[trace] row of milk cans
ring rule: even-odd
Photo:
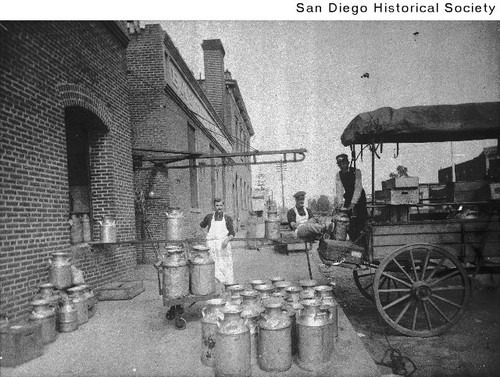
[[[212,294],[216,291],[215,268],[215,264],[209,253],[209,248],[204,245],[193,245],[188,251],[181,245],[162,245],[160,260],[155,265],[158,273],[162,273],[162,281],[161,290],[164,301],[174,299],[181,298],[190,295],[199,295],[203,296]]]
[[[338,337],[338,307],[333,295],[333,287],[329,285],[318,285],[316,280],[308,279],[300,280],[298,286],[277,277],[269,280],[252,280],[247,286],[239,284],[226,285],[224,294],[219,298],[208,300],[202,311],[201,361],[204,365],[212,367],[216,376],[251,376],[252,366],[257,364],[263,371],[278,372],[289,370],[295,360],[300,368],[310,371],[319,371],[329,365],[334,355],[334,346]]]
[[[52,253],[52,258],[49,262],[50,278],[50,282],[40,285],[38,291],[31,303],[33,309],[29,317],[30,321],[42,323],[42,339],[44,344],[50,343],[56,340],[58,332],[69,332],[77,330],[79,326],[85,323],[94,316],[97,306],[98,299],[88,285],[85,284],[81,271],[73,267],[67,253]]]

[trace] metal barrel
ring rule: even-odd
[[[41,323],[41,328],[42,340],[43,344],[47,344],[52,342],[56,340],[57,336],[56,314],[54,309],[49,306],[49,301],[45,300],[34,300],[31,304],[34,309],[29,318],[30,321],[38,323]]]
[[[172,299],[184,297],[189,295],[189,268],[187,264],[178,266],[170,266],[164,262],[163,267],[163,291],[164,299]]]
[[[218,320],[224,318],[221,309],[225,304],[225,300],[218,298],[217,298],[206,301],[206,306],[202,308],[202,316],[201,323],[202,327],[201,346],[201,360],[202,364],[210,367],[214,367],[214,355],[216,343],[216,335],[218,327]]]
[[[215,262],[210,256],[208,247],[195,245],[193,248],[193,256],[190,262],[189,268],[190,270],[190,290],[193,295],[208,295],[213,293],[216,291],[215,270]]]
[[[258,359],[259,367],[263,370],[271,372],[275,372],[286,371],[292,366],[291,330],[291,321],[287,312],[282,309],[283,301],[279,298],[273,297],[264,300],[263,305],[266,310],[261,315],[259,322],[258,353]]]
[[[334,328],[332,324],[328,324],[316,327],[297,324],[298,348],[297,365],[301,368],[310,371],[317,371],[325,369],[330,363],[333,357],[334,345],[334,340],[335,336],[334,332]]]
[[[224,319],[219,325],[216,336],[214,372],[216,377],[248,377],[252,375],[251,362],[251,341],[249,328],[247,326],[247,321],[241,318],[242,307],[231,305],[220,309],[224,315]]]
[[[331,313],[327,312],[321,310],[321,301],[314,299],[300,301],[305,308],[300,310],[297,320],[298,350],[297,365],[303,369],[311,371],[317,371],[322,370],[328,366],[332,359],[334,350],[335,333],[335,329]]]

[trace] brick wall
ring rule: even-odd
[[[99,221],[104,214],[116,214],[119,240],[126,240],[135,237],[131,148],[131,135],[128,108],[126,69],[126,38],[112,23],[98,22],[1,22],[5,29],[0,32],[1,53],[0,58],[0,91],[3,97],[0,117],[2,130],[0,169],[1,182],[0,189],[1,206],[0,217],[1,245],[0,264],[1,285],[0,312],[12,318],[22,318],[30,309],[29,303],[39,285],[49,281],[47,265],[51,252],[61,251],[72,253],[73,264],[82,269],[87,283],[93,288],[117,278],[135,265],[135,253],[131,246],[92,247],[88,245],[70,246],[69,203],[65,125],[65,108],[72,106],[92,112],[104,126],[92,133],[91,151],[93,236],[98,236]]]

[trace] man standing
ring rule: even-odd
[[[304,206],[306,193],[303,191],[299,191],[293,195],[297,204],[287,212],[287,220],[289,225],[292,230],[295,230],[296,237],[306,240],[310,240],[312,241],[320,238],[325,230],[325,226],[318,223],[318,221],[314,216],[311,210]]]
[[[222,283],[234,283],[233,260],[231,246],[229,242],[233,239],[235,235],[233,223],[233,219],[229,216],[223,213],[223,203],[222,199],[216,198],[214,202],[215,213],[211,213],[206,215],[200,224],[201,228],[206,228],[207,232],[207,246],[210,247],[210,253],[215,262],[215,277]]]
[[[335,181],[336,189],[334,200],[334,207],[336,210],[343,209],[347,211],[351,216],[350,224],[348,233],[350,240],[354,242],[359,238],[367,220],[366,196],[362,184],[361,170],[349,166],[349,157],[345,154],[340,154],[335,157],[340,170],[336,175]]]

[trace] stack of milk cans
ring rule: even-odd
[[[67,253],[55,252],[49,262],[49,267],[50,283],[42,284],[39,288],[39,292],[31,303],[34,309],[30,317],[30,321],[41,321],[47,330],[44,333],[44,343],[48,343],[55,340],[58,332],[69,332],[77,330],[79,326],[85,324],[94,316],[97,306],[97,298],[89,287],[84,281],[82,272],[74,267],[71,262],[71,259]]]
[[[270,372],[281,372],[290,369],[294,361],[302,369],[315,372],[324,369],[331,362],[338,333],[338,317],[337,304],[333,296],[333,286],[318,285],[317,281],[309,279],[299,280],[296,285],[277,276],[266,280],[253,280],[245,284],[227,284],[221,298],[207,300],[202,311],[201,363],[213,368],[216,377],[239,376],[246,377],[252,375],[252,366],[257,364],[260,369]]]
[[[69,332],[77,330],[79,326],[89,321],[93,316],[97,307],[97,299],[92,290],[84,283],[81,271],[73,266],[67,253],[54,252],[49,263],[50,282],[42,284],[38,287],[38,291],[31,302],[32,310],[26,323],[6,324],[2,326],[2,366],[10,367],[18,365],[43,354],[43,345],[51,343],[55,341],[59,332]],[[28,336],[32,338],[29,342],[23,342]],[[10,352],[4,353],[8,348]]]

